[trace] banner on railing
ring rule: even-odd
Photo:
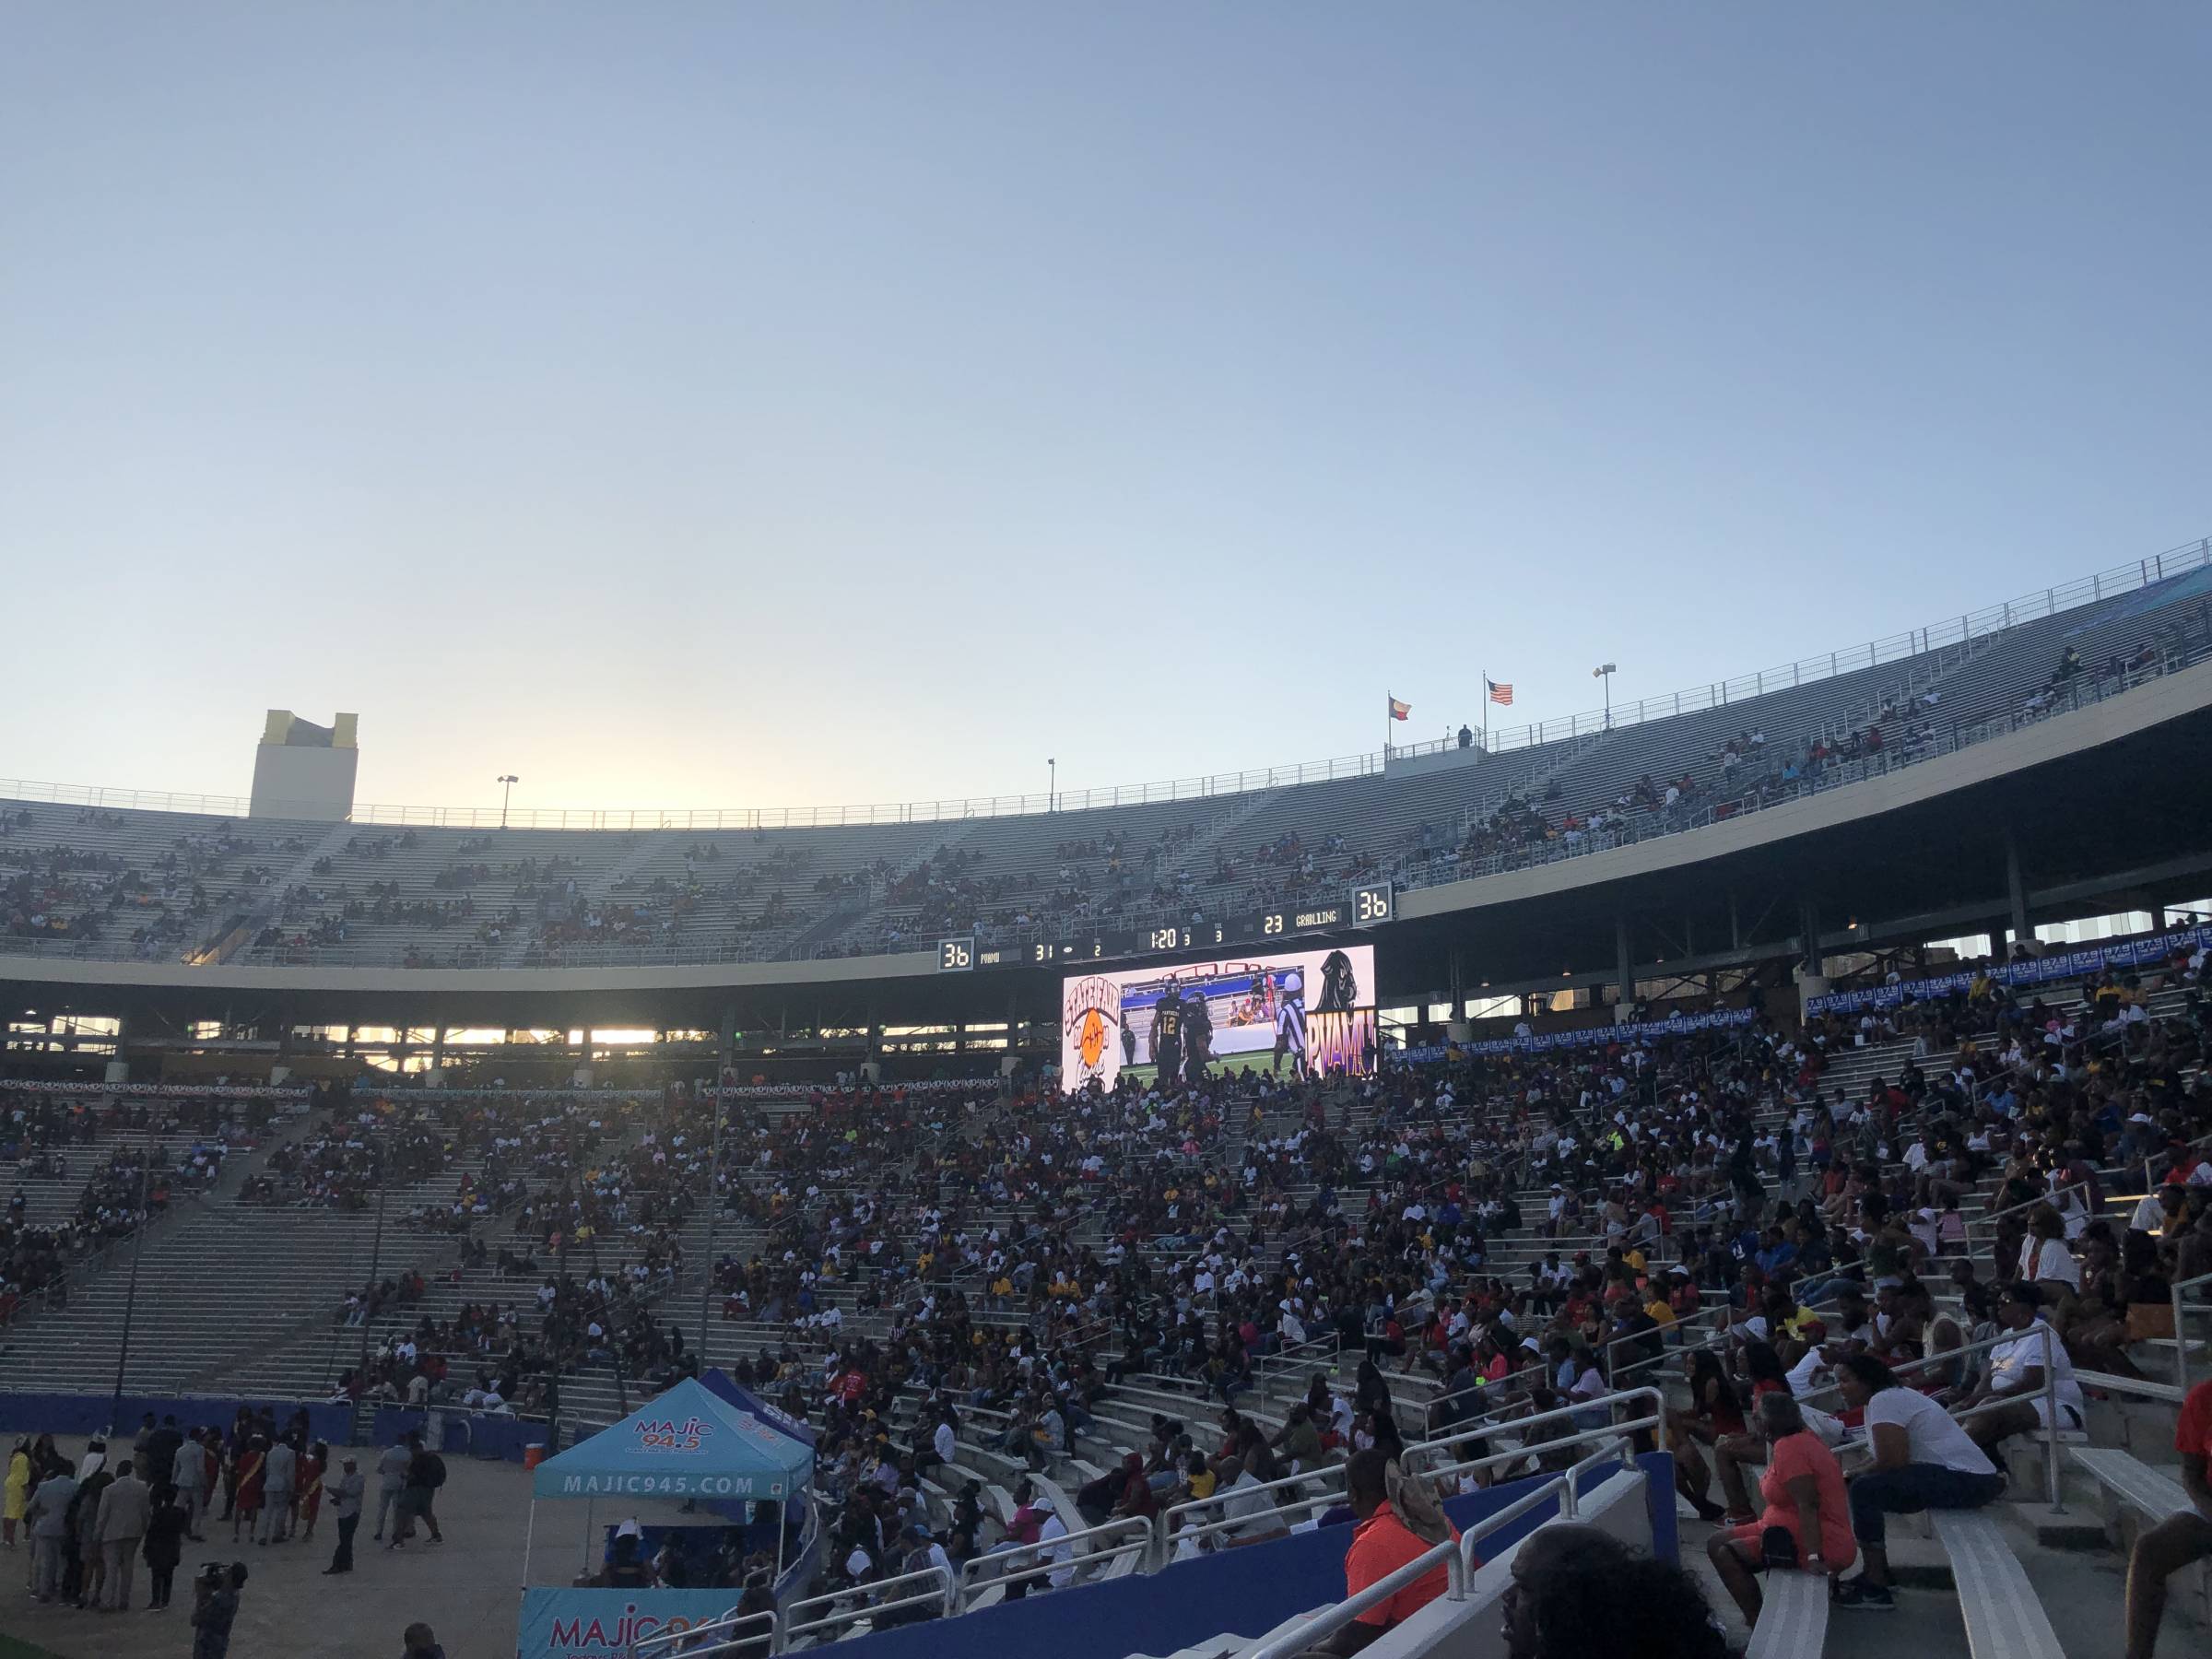
[[[287,1086],[214,1084],[143,1084],[10,1079],[0,1083],[0,1090],[12,1093],[20,1092],[94,1096],[115,1095],[136,1097],[306,1100],[310,1091],[303,1087]]]
[[[2015,989],[2086,977],[2112,968],[2136,968],[2167,960],[2176,953],[2212,947],[2212,925],[2187,928],[1983,969],[1977,968],[1888,985],[1827,994],[1807,999],[1807,1014],[1895,1008],[1909,1001],[1921,1001],[1964,993],[1982,976]]]
[[[888,1079],[848,1090],[815,1084],[732,1086],[698,1091],[704,1097],[724,1099],[810,1099],[817,1095],[838,1100],[855,1095],[878,1095],[900,1092],[917,1093],[962,1091],[996,1092],[1000,1081],[994,1077],[912,1080]]]
[[[728,1589],[672,1590],[525,1588],[518,1626],[517,1659],[628,1659],[634,1642],[685,1630],[736,1615],[740,1593]]]
[[[1719,1010],[1693,1016],[1676,1015],[1665,1019],[1578,1029],[1550,1033],[1406,1048],[1391,1057],[1408,1063],[1426,1063],[1455,1057],[1473,1057],[1599,1046],[1619,1041],[1634,1041],[1742,1027],[1755,1023],[1759,1017],[1758,1009]]]

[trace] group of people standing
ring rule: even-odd
[[[148,1611],[167,1607],[189,1522],[173,1477],[178,1445],[166,1447],[167,1458],[143,1450],[111,1461],[107,1441],[96,1437],[75,1464],[57,1450],[50,1435],[18,1441],[9,1455],[0,1540],[13,1547],[19,1526],[27,1532],[30,1549],[26,1583],[35,1600],[100,1611],[124,1611],[133,1605],[137,1564],[143,1559],[152,1578]]]
[[[368,1479],[350,1453],[333,1463],[328,1446],[295,1426],[277,1433],[269,1416],[242,1408],[231,1430],[180,1430],[173,1416],[159,1423],[148,1413],[126,1456],[111,1438],[94,1437],[75,1462],[58,1449],[51,1433],[18,1439],[7,1458],[0,1514],[0,1547],[15,1547],[20,1533],[30,1548],[25,1582],[35,1601],[112,1613],[133,1606],[137,1566],[142,1559],[150,1572],[149,1612],[169,1607],[184,1542],[206,1543],[207,1523],[230,1522],[234,1544],[249,1538],[257,1546],[313,1539],[326,1498],[339,1535],[328,1575],[354,1570],[353,1540],[367,1502]],[[376,1460],[379,1490],[374,1536],[399,1549],[420,1524],[433,1543],[443,1543],[434,1501],[446,1476],[442,1459],[414,1431],[382,1452]]]

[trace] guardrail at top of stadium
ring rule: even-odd
[[[1077,791],[797,808],[501,808],[354,805],[349,821],[372,827],[683,831],[835,828],[1096,810],[1240,794],[1259,790],[1382,774],[1387,759],[1406,759],[1454,748],[1449,737],[1316,761]],[[1923,654],[2158,583],[2212,563],[2212,536],[2055,586],[1900,634],[1680,691],[1488,734],[1487,753],[1530,747],[1703,710]],[[248,798],[0,779],[0,799],[122,810],[166,811],[235,819],[249,817]]]

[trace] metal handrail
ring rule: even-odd
[[[2127,677],[2115,691],[2087,677],[2076,677],[2067,704],[2030,714],[2004,714],[1958,728],[1912,752],[1885,750],[1877,759],[1841,763],[1791,784],[1761,785],[1752,793],[1701,803],[1691,810],[1670,813],[1654,824],[1631,820],[1616,831],[1583,833],[1477,859],[1448,854],[1418,862],[1401,857],[1390,867],[1395,880],[1408,889],[1464,881],[1600,853],[1783,806],[1953,753],[2133,688],[2174,669],[2202,661],[2206,652],[2193,646],[2176,663],[2165,660]],[[987,802],[933,802],[929,807],[827,809],[771,824],[774,814],[747,813],[732,823],[724,814],[643,815],[618,810],[551,813],[541,829],[619,830],[839,827],[1021,814],[1048,810],[1034,797],[993,798]],[[794,947],[781,931],[760,935],[759,953],[730,949],[708,953],[672,947],[532,947],[517,967],[524,971],[604,966],[692,965],[714,961],[776,963],[791,960],[922,959],[928,950],[852,949],[840,935]],[[1253,772],[1178,781],[1194,786],[1191,793],[1063,801],[1060,809],[1099,808],[1194,798],[1228,780],[1233,788],[1253,790],[1338,777],[1375,775],[1383,770],[1377,756],[1350,757],[1356,765],[1310,775],[1287,776],[1277,768],[1261,784]],[[152,952],[116,940],[0,936],[0,954],[88,960],[182,961],[165,948]],[[280,965],[310,967],[385,967],[465,971],[512,965],[501,962],[409,960],[409,951],[332,949],[310,946]],[[1071,936],[1065,920],[1054,930],[1045,925],[978,925],[976,936],[995,947]],[[479,810],[401,808],[422,816],[401,820],[423,825],[467,827]],[[116,797],[106,806],[154,809],[134,791],[78,790],[81,794]],[[50,792],[18,798],[45,799],[76,787],[16,782],[12,787]],[[1641,719],[1727,702],[1690,703]],[[1545,742],[1564,735],[1538,728],[1535,741]],[[456,951],[483,954],[473,942],[463,942]],[[1613,724],[1636,724],[1617,712]],[[393,810],[361,806],[361,813]]]
[[[1423,1581],[1441,1566],[1447,1571],[1447,1600],[1465,1601],[1468,1576],[1463,1538],[1447,1538],[1346,1601],[1315,1616],[1293,1630],[1247,1653],[1244,1659],[1286,1659],[1308,1650],[1316,1641],[1334,1634],[1371,1608]]]
[[[1970,1233],[1976,1228],[1989,1228],[2001,1218],[2049,1204],[2063,1216],[2068,1212],[2053,1202],[2059,1194],[2071,1193],[2080,1195],[2086,1211],[2089,1183],[2085,1181],[2067,1183],[2050,1192],[1997,1211],[1985,1211],[1967,1220],[1966,1226]]]
[[[777,1613],[771,1609],[749,1614],[732,1614],[708,1623],[663,1631],[631,1641],[628,1650],[628,1659],[673,1659],[680,1653],[687,1659],[712,1659],[712,1655],[726,1653],[759,1641],[757,1632],[740,1638],[729,1637],[701,1648],[694,1645],[700,1638],[712,1633],[765,1626],[771,1653],[781,1651],[776,1641]]]
[[[1390,1575],[1245,1654],[1243,1659],[1290,1659],[1353,1622],[1364,1613],[1426,1578],[1440,1564],[1447,1569],[1446,1600],[1465,1602],[1475,1569],[1474,1547],[1486,1537],[1512,1524],[1555,1499],[1559,1504],[1561,1520],[1571,1520],[1579,1513],[1574,1477],[1583,1470],[1616,1454],[1615,1445],[1608,1445],[1603,1452],[1545,1482],[1506,1506],[1472,1524],[1454,1539],[1445,1539]],[[1616,1434],[1615,1442],[1627,1444]]]
[[[1164,1508],[1160,1512],[1157,1538],[1165,1541],[1179,1534],[1194,1538],[1210,1536],[1253,1522],[1313,1508],[1317,1500],[1337,1495],[1344,1488],[1347,1465],[1340,1463],[1322,1465],[1305,1473],[1248,1487],[1220,1489],[1211,1496]],[[1316,1488],[1320,1490],[1233,1518],[1201,1519],[1199,1512],[1221,1509],[1233,1498],[1249,1499],[1256,1494],[1278,1492],[1294,1487]]]
[[[1663,1391],[1653,1385],[1605,1394],[1594,1400],[1488,1425],[1477,1429],[1466,1429],[1409,1447],[1404,1465],[1409,1475],[1426,1468],[1430,1453],[1441,1453],[1464,1441],[1484,1438],[1506,1428],[1518,1429],[1604,1407],[1609,1408],[1633,1401],[1649,1401],[1651,1416],[1611,1424],[1606,1430],[1593,1430],[1545,1444],[1551,1445],[1571,1443],[1584,1436],[1662,1425],[1666,1403]],[[1449,1465],[1446,1470],[1473,1465]],[[1527,1455],[1524,1448],[1514,1456]],[[1478,1458],[1477,1464],[1491,1460]]]
[[[991,1585],[1030,1582],[1059,1571],[1133,1557],[1140,1562],[1156,1547],[1155,1525],[1148,1518],[1120,1517],[1097,1526],[1065,1533],[1063,1536],[976,1556],[956,1570],[959,1581],[956,1588],[954,1612],[971,1611],[971,1598]],[[1079,1542],[1099,1538],[1112,1532],[1124,1535],[1124,1541],[1105,1549],[1093,1548],[1077,1557],[1073,1547]],[[1040,1558],[1044,1551],[1056,1549],[1068,1546],[1068,1559],[1052,1560],[1035,1559],[1031,1566],[1013,1569],[1003,1564],[1024,1557]],[[987,1572],[981,1570],[994,1566],[1002,1570]]]
[[[2182,1294],[2184,1290],[2200,1287],[2212,1287],[2212,1272],[2171,1284],[2170,1288],[2173,1318],[2175,1350],[2175,1382],[2185,1391],[2189,1385],[2188,1353],[2185,1316],[2190,1312],[2212,1312],[2212,1304],[2188,1302]]]
[[[952,1571],[935,1565],[822,1595],[794,1601],[784,1612],[784,1622],[778,1628],[778,1636],[785,1644],[799,1635],[854,1623],[864,1618],[902,1607],[935,1604],[942,1614],[953,1611],[958,1606],[958,1587]],[[897,1586],[928,1580],[936,1589],[887,1600],[867,1599]],[[818,1619],[799,1619],[800,1610],[829,1606],[831,1610]],[[858,1596],[861,1600],[841,1613],[835,1610],[835,1603]]]
[[[349,820],[365,825],[530,830],[724,830],[909,823],[1083,810],[1206,798],[1381,772],[1385,759],[1437,752],[1452,743],[1447,739],[1317,761],[1086,790],[915,802],[787,808],[552,808],[434,807],[363,804],[351,807]],[[2212,537],[1922,628],[1719,682],[1487,735],[1485,753],[1529,747],[1691,712],[1929,653],[2142,588],[2212,562]],[[246,818],[253,805],[244,797],[132,790],[0,779],[0,798],[112,810],[159,810],[229,818]],[[303,806],[302,822],[317,818]]]

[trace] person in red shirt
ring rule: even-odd
[[[2193,1507],[2170,1517],[2139,1535],[2131,1554],[2126,1583],[2126,1659],[2151,1659],[2165,1606],[2167,1578],[2180,1568],[2212,1556],[2212,1487],[2207,1478],[2207,1457],[2212,1449],[2212,1380],[2197,1384],[2185,1398],[2177,1427],[2175,1444],[2180,1456],[2183,1487]]]
[[[1380,1450],[1371,1448],[1356,1453],[1347,1465],[1347,1493],[1357,1522],[1345,1559],[1347,1597],[1354,1596],[1413,1562],[1447,1536],[1456,1544],[1460,1532],[1439,1512],[1401,1516],[1393,1506],[1389,1495],[1391,1463]],[[1432,1571],[1371,1607],[1327,1640],[1308,1650],[1303,1659],[1343,1659],[1362,1650],[1447,1590],[1449,1582],[1448,1567],[1441,1560]]]

